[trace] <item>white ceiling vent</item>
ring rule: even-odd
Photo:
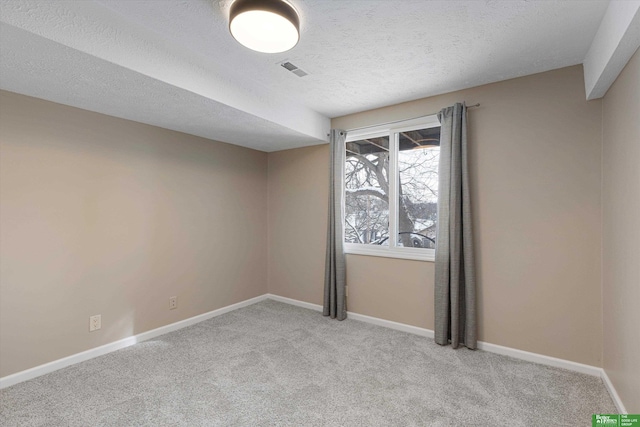
[[[295,74],[300,77],[303,77],[309,74],[307,73],[290,62],[287,61],[280,64],[280,65],[289,71]]]

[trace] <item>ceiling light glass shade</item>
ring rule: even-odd
[[[236,0],[232,5],[230,11],[230,32],[239,43],[253,50],[266,53],[277,53],[286,51],[294,47],[299,39],[299,19],[294,7],[282,0]]]

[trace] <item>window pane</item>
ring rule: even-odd
[[[435,249],[435,241],[437,206],[438,174],[440,127],[399,132],[398,173],[399,190],[398,197],[399,202],[398,211],[398,246],[428,248]]]
[[[388,245],[389,221],[389,137],[385,136],[356,141],[346,142],[345,189],[345,242],[378,245]]]

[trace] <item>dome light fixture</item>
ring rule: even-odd
[[[237,0],[231,5],[229,29],[232,35],[239,43],[255,51],[267,53],[277,53],[289,50],[297,44],[299,39],[299,18],[295,9],[287,2],[283,0]]]

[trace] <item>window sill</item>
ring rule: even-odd
[[[344,243],[344,250],[345,254],[372,256],[391,258],[422,261],[435,262],[435,250],[431,249],[399,248],[392,249],[388,247],[360,245],[361,244]]]

